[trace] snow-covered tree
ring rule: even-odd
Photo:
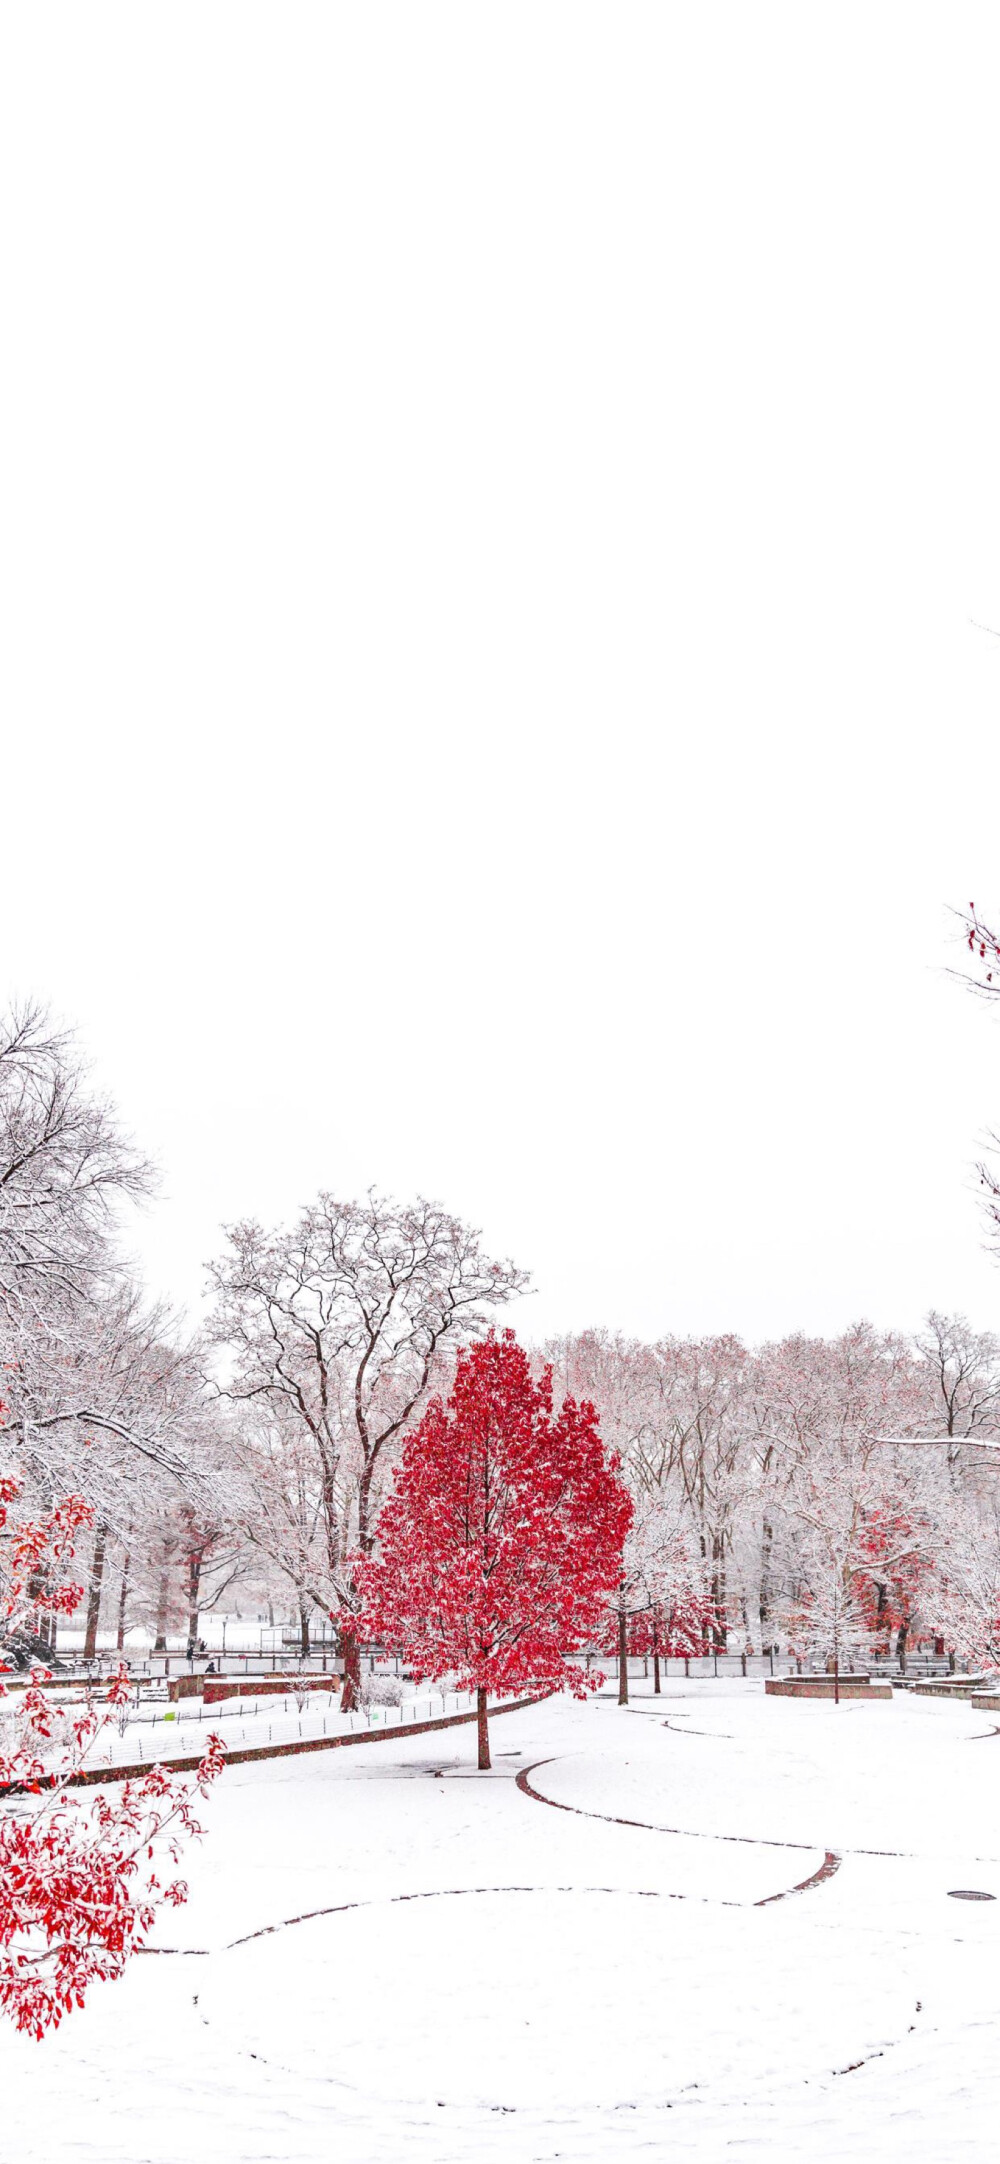
[[[716,1620],[710,1596],[705,1587],[703,1565],[690,1534],[685,1533],[678,1501],[659,1490],[648,1491],[623,1469],[633,1504],[633,1516],[623,1547],[621,1573],[608,1614],[611,1627],[606,1648],[618,1654],[619,1705],[628,1704],[628,1660],[630,1655],[652,1656],[654,1664],[654,1694],[660,1691],[660,1658],[703,1654],[710,1645]]]
[[[309,1576],[322,1611],[349,1619],[358,1604],[350,1555],[370,1555],[385,1478],[402,1435],[447,1372],[446,1354],[483,1329],[488,1311],[507,1304],[527,1283],[524,1272],[484,1254],[478,1233],[425,1200],[406,1206],[371,1195],[364,1202],[343,1202],[323,1193],[289,1231],[267,1234],[254,1222],[231,1227],[225,1253],[212,1269],[216,1303],[211,1331],[224,1363],[221,1387],[235,1409],[267,1402],[312,1458],[311,1492],[318,1498],[322,1545]],[[359,1681],[356,1633],[345,1630],[345,1707],[356,1702]]]
[[[27,1313],[36,1326],[64,1303],[94,1298],[99,1288],[106,1287],[116,1268],[116,1213],[120,1205],[149,1193],[152,1171],[123,1134],[113,1109],[92,1090],[69,1033],[53,1027],[43,1007],[29,1003],[11,1010],[0,1019],[0,1304],[11,1321]]]

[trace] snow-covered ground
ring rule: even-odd
[[[186,1862],[192,1900],[162,1922],[158,1944],[40,2046],[0,2029],[3,2164],[398,2164],[403,2157],[429,2164],[566,2164],[680,2157],[941,2164],[995,2156],[1000,2106],[1000,1729],[975,1709],[898,1695],[892,1704],[767,1701],[760,1682],[673,1683],[662,1699],[553,1701],[493,1722],[494,1771],[476,1775],[472,1727],[230,1769],[206,1806],[209,1838]],[[954,1890],[995,1893],[997,1902],[952,1900]]]
[[[144,1698],[121,1729],[112,1721],[103,1726],[86,1755],[86,1767],[162,1763],[203,1752],[209,1732],[217,1730],[229,1750],[266,1748],[270,1745],[385,1728],[404,1728],[408,1724],[469,1711],[475,1700],[470,1694],[405,1688],[400,1706],[373,1705],[348,1715],[339,1711],[339,1688],[327,1691],[313,1688],[301,1693],[301,1707],[294,1691],[243,1696],[204,1705],[200,1699],[183,1700],[173,1706],[164,1695],[155,1703]],[[69,1692],[63,1694],[61,1702],[72,1702]]]

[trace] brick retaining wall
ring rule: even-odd
[[[834,1700],[835,1682],[833,1676],[817,1676],[765,1679],[765,1694],[782,1696]],[[892,1699],[892,1684],[852,1676],[839,1678],[838,1690],[840,1698],[865,1699]]]
[[[341,1685],[341,1677],[336,1674],[273,1676],[245,1679],[203,1675],[184,1676],[168,1679],[168,1695],[171,1702],[201,1696],[206,1706],[229,1698],[266,1695],[288,1695],[296,1691],[314,1689],[337,1691]]]
[[[984,1676],[972,1677],[957,1676],[952,1678],[921,1681],[917,1682],[912,1686],[916,1695],[926,1695],[963,1700],[971,1698],[973,1694],[989,1687],[989,1679]]]

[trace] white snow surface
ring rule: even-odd
[[[373,1705],[350,1714],[339,1712],[339,1688],[328,1691],[310,1688],[300,1709],[294,1691],[236,1697],[205,1705],[201,1699],[185,1700],[171,1707],[166,1700],[134,1710],[121,1733],[112,1720],[104,1726],[86,1754],[87,1768],[94,1770],[106,1765],[170,1764],[173,1758],[192,1756],[205,1751],[209,1734],[216,1729],[229,1749],[266,1749],[271,1745],[390,1727],[466,1712],[475,1704],[472,1694],[406,1689],[400,1706]]]
[[[230,1768],[203,1810],[208,1838],[185,1858],[192,1899],[161,1922],[154,1945],[41,2045],[0,2027],[3,2164],[442,2164],[616,2164],[617,2159],[905,2160],[933,2164],[995,2156],[1000,2115],[1000,1729],[970,1706],[913,1698],[841,1704],[766,1699],[761,1683],[705,1680],[616,1702],[555,1700],[492,1721],[493,1772],[477,1775],[473,1727]],[[996,1902],[951,1900],[955,1889],[994,1893]],[[832,1853],[837,1868],[796,1893]]]

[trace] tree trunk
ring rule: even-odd
[[[618,1620],[619,1670],[619,1683],[618,1702],[620,1706],[628,1705],[628,1649],[627,1617],[625,1609],[620,1609]]]
[[[48,1648],[50,1642],[49,1625],[49,1612],[38,1605],[44,1589],[41,1578],[36,1574],[29,1579],[27,1586],[27,1594],[29,1601],[33,1603],[31,1626],[36,1637]]]
[[[477,1691],[477,1727],[478,1749],[478,1770],[490,1770],[491,1765],[487,1711],[487,1690],[480,1687]]]
[[[657,1695],[661,1694],[661,1679],[658,1622],[654,1615],[653,1629],[654,1694]]]
[[[761,1567],[758,1605],[761,1634],[761,1645],[764,1646],[770,1631],[770,1610],[771,1566],[773,1543],[773,1529],[769,1521],[765,1518],[762,1529]]]
[[[98,1629],[108,1530],[107,1524],[102,1523],[97,1526],[92,1562],[85,1633],[84,1660],[92,1660],[96,1657]]]
[[[120,1654],[123,1650],[125,1633],[127,1597],[129,1586],[129,1578],[130,1558],[127,1552],[123,1561],[118,1611],[117,1636],[117,1649]]]
[[[898,1632],[896,1650],[899,1663],[900,1672],[906,1674],[906,1653],[909,1619],[904,1617]]]
[[[726,1652],[728,1642],[725,1622],[726,1602],[726,1568],[724,1535],[715,1534],[712,1543],[712,1554],[713,1564],[711,1582],[711,1593],[713,1608],[713,1623],[714,1649],[717,1654]]]
[[[300,1619],[300,1650],[303,1657],[308,1657],[311,1651],[310,1634],[310,1622],[309,1609],[304,1601],[300,1601],[299,1607]]]
[[[359,1484],[358,1497],[358,1529],[359,1547],[363,1555],[370,1555],[374,1546],[374,1534],[370,1527],[371,1491],[378,1453],[377,1446],[373,1452],[365,1451],[366,1461]]]
[[[359,1642],[355,1632],[343,1632],[341,1642],[344,1661],[344,1672],[340,1704],[340,1711],[354,1711],[361,1703],[361,1666]]]
[[[169,1568],[164,1564],[159,1578],[154,1653],[166,1653],[167,1648],[166,1635],[169,1595]]]
[[[888,1612],[888,1589],[886,1585],[876,1582],[877,1601],[876,1605],[875,1628],[877,1633],[876,1650],[877,1656],[888,1655],[891,1648],[891,1630]]]
[[[189,1642],[196,1642],[198,1637],[200,1580],[202,1567],[202,1557],[200,1552],[191,1552],[188,1564],[188,1598],[189,1604],[188,1627]]]

